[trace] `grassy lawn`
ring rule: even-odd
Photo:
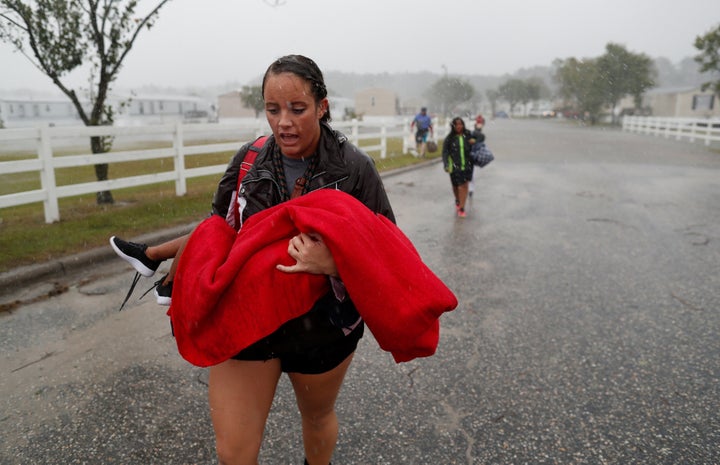
[[[212,197],[220,174],[187,180],[187,195],[176,197],[174,183],[162,183],[146,186],[116,190],[112,192],[115,201],[113,205],[97,206],[94,194],[60,199],[60,222],[46,225],[41,202],[0,210],[0,273],[19,266],[50,260],[107,244],[108,238],[113,235],[129,238],[170,227],[188,224],[202,219],[210,212]],[[172,159],[164,159],[110,164],[110,176],[116,178],[172,170]],[[388,158],[379,160],[379,154],[371,153],[380,172],[424,161],[402,153],[402,141],[398,139],[388,141]],[[38,173],[32,172],[0,176],[0,195],[40,188]],[[57,170],[57,185],[95,181],[93,167]],[[186,167],[226,164],[233,153],[200,154],[186,160]],[[377,145],[379,141],[368,140],[361,145]],[[10,156],[3,155],[2,160],[11,160]]]

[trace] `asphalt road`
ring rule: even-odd
[[[365,333],[337,405],[342,428],[333,464],[720,464],[720,155],[697,144],[555,122],[502,120],[491,122],[485,132],[497,160],[476,174],[476,188],[466,220],[455,218],[449,178],[436,163],[384,179],[399,222],[427,263],[458,295],[460,307],[441,318],[441,341],[435,356],[398,365]],[[24,286],[8,297],[27,302],[0,317],[0,464],[215,464],[212,429],[206,401],[207,371],[187,364],[177,353],[165,313],[150,297],[130,300],[126,311],[117,312],[133,274],[119,258],[81,266],[83,272]],[[260,464],[302,464],[299,418],[288,380],[283,378],[269,419]],[[32,296],[46,292],[56,280],[68,291],[32,303]],[[139,287],[145,290],[154,280],[146,278]]]

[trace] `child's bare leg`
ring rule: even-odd
[[[173,281],[174,276],[176,272],[179,259],[187,243],[190,234],[187,234],[176,239],[172,241],[174,246],[176,246],[175,254],[173,255],[175,258],[172,263],[168,274],[162,284],[167,284]]]
[[[146,256],[152,260],[161,261],[173,258],[175,257],[180,249],[187,241],[189,234],[187,234],[158,245],[148,247],[145,251]]]

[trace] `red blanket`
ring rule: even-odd
[[[412,244],[399,228],[383,216],[375,214],[352,196],[336,190],[322,189],[251,216],[238,234],[220,216],[213,216],[201,223],[192,234],[179,261],[169,313],[180,353],[189,362],[198,366],[209,366],[225,361],[254,342],[272,333],[282,324],[307,312],[317,300],[330,289],[327,276],[303,273],[289,274],[276,270],[276,263],[291,265],[295,262],[287,253],[288,240],[300,232],[318,232],[332,253],[340,276],[359,312],[382,349],[391,352],[397,363],[432,355],[437,347],[439,336],[439,316],[457,306],[457,298],[424,263]]]

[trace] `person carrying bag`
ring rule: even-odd
[[[471,149],[471,156],[474,165],[483,168],[495,159],[494,155],[492,152],[487,146],[484,141],[484,135],[481,134],[482,137],[478,137],[473,145]]]

